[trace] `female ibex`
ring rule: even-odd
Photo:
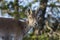
[[[18,21],[14,19],[10,18],[0,18],[0,36],[1,36],[3,40],[13,40],[11,37],[15,38],[13,39],[16,40],[22,40],[22,39],[24,36],[30,29],[30,27],[31,29],[34,25],[35,27],[36,21],[33,15],[31,9],[28,13],[27,11],[28,16],[27,14],[28,20],[28,21],[23,22],[19,20]],[[30,12],[30,13],[29,14],[29,12]]]

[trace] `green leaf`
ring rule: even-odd
[[[26,18],[27,16],[23,13],[25,12],[20,12],[20,17],[22,18]]]

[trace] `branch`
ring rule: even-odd
[[[60,5],[47,5],[47,7],[60,7]]]

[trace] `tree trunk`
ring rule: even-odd
[[[44,31],[43,28],[44,30],[45,20],[45,16],[47,4],[48,0],[41,0],[40,3],[41,1],[39,11],[43,12],[39,14],[41,14],[39,17],[38,25],[39,24],[40,25],[39,28],[39,34],[41,30]]]
[[[32,30],[34,30],[34,34],[37,34],[38,35],[43,33],[41,32],[45,30],[43,30],[45,23],[45,15],[47,4],[48,0],[41,0],[40,4],[40,8],[37,10],[37,14],[38,14],[38,13],[42,15],[39,15],[40,16],[36,19],[37,21],[38,26],[37,26]],[[36,16],[37,18],[38,15]],[[42,12],[39,12],[40,11]]]

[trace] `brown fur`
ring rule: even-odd
[[[8,35],[13,36],[10,34],[14,34],[14,36],[18,36],[17,35],[19,36],[22,35],[23,36],[27,30],[25,30],[26,25],[27,26],[26,22],[23,22],[15,20],[11,18],[0,18],[0,36],[4,37],[5,35],[5,38],[7,34]]]

